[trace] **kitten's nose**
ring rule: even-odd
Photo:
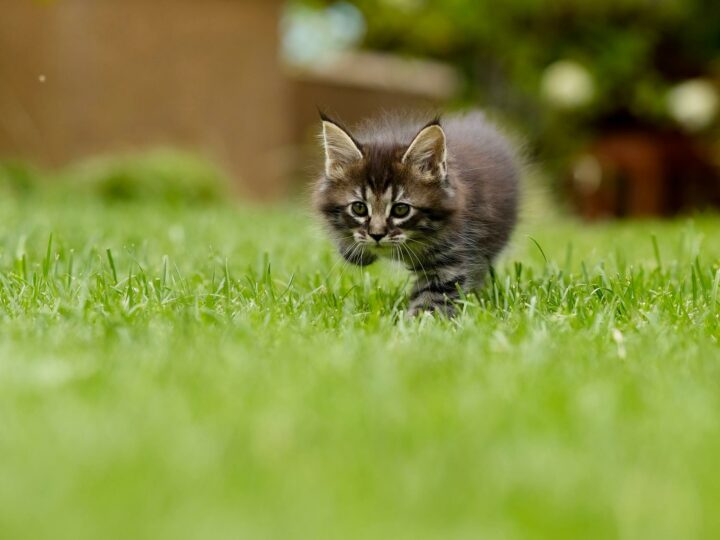
[[[377,243],[379,243],[381,239],[385,237],[385,233],[376,234],[374,233],[369,233],[369,236],[374,239]]]

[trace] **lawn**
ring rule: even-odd
[[[302,538],[325,539],[380,538],[626,538],[720,538],[720,240],[720,217],[704,216],[660,222],[584,225],[569,219],[533,217],[525,221],[484,292],[467,298],[458,320],[404,320],[406,273],[388,264],[363,270],[344,267],[301,205],[262,207],[224,203],[108,202],[88,195],[58,194],[2,197],[0,232],[0,538],[42,538]]]

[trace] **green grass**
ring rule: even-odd
[[[720,218],[709,216],[674,221],[586,226],[571,221],[525,224],[496,270],[495,280],[477,297],[468,297],[458,320],[403,320],[405,273],[389,264],[362,271],[342,266],[309,217],[297,207],[176,206],[162,201],[117,203],[58,195],[2,199],[0,231],[0,538],[314,538],[486,538],[716,538],[720,536],[720,343]]]

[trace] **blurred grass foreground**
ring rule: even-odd
[[[188,176],[206,187],[207,171],[181,159],[160,163],[152,156],[131,167],[123,160],[79,168],[78,182],[2,196],[0,202],[0,536],[4,538],[331,538],[713,538],[720,535],[720,477],[715,462],[720,449],[720,270],[719,217],[709,216],[670,222],[607,224],[581,228],[573,221],[558,218],[525,224],[485,290],[465,301],[458,320],[404,320],[406,275],[391,264],[362,271],[340,265],[330,246],[301,209],[285,203],[263,208],[212,197],[201,204],[180,203],[175,190],[149,199],[145,190],[160,192],[165,173],[187,168]],[[93,185],[92,193],[127,193],[136,175],[148,175],[141,197],[78,196],[76,185]]]
[[[720,3],[714,0],[592,1],[359,0],[355,1],[175,0],[131,1],[60,0],[4,2],[0,20],[0,539],[188,538],[441,539],[720,539],[720,220],[719,99]],[[390,263],[359,270],[343,264],[296,195],[308,183],[316,142],[318,103],[350,123],[387,108],[482,108],[523,139],[535,186],[525,200],[522,225],[482,291],[463,298],[458,319],[405,318],[408,275]],[[633,219],[582,224],[558,207],[564,205],[586,219],[621,217]]]

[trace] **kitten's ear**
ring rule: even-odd
[[[331,176],[334,171],[346,165],[353,163],[362,159],[363,155],[358,143],[353,139],[351,135],[336,123],[321,113],[323,127],[323,131],[322,135],[325,153],[325,170],[327,176]]]
[[[426,171],[431,172],[444,178],[447,172],[447,156],[446,137],[444,131],[437,120],[435,120],[421,130],[410,145],[402,158],[402,162],[413,164]]]

